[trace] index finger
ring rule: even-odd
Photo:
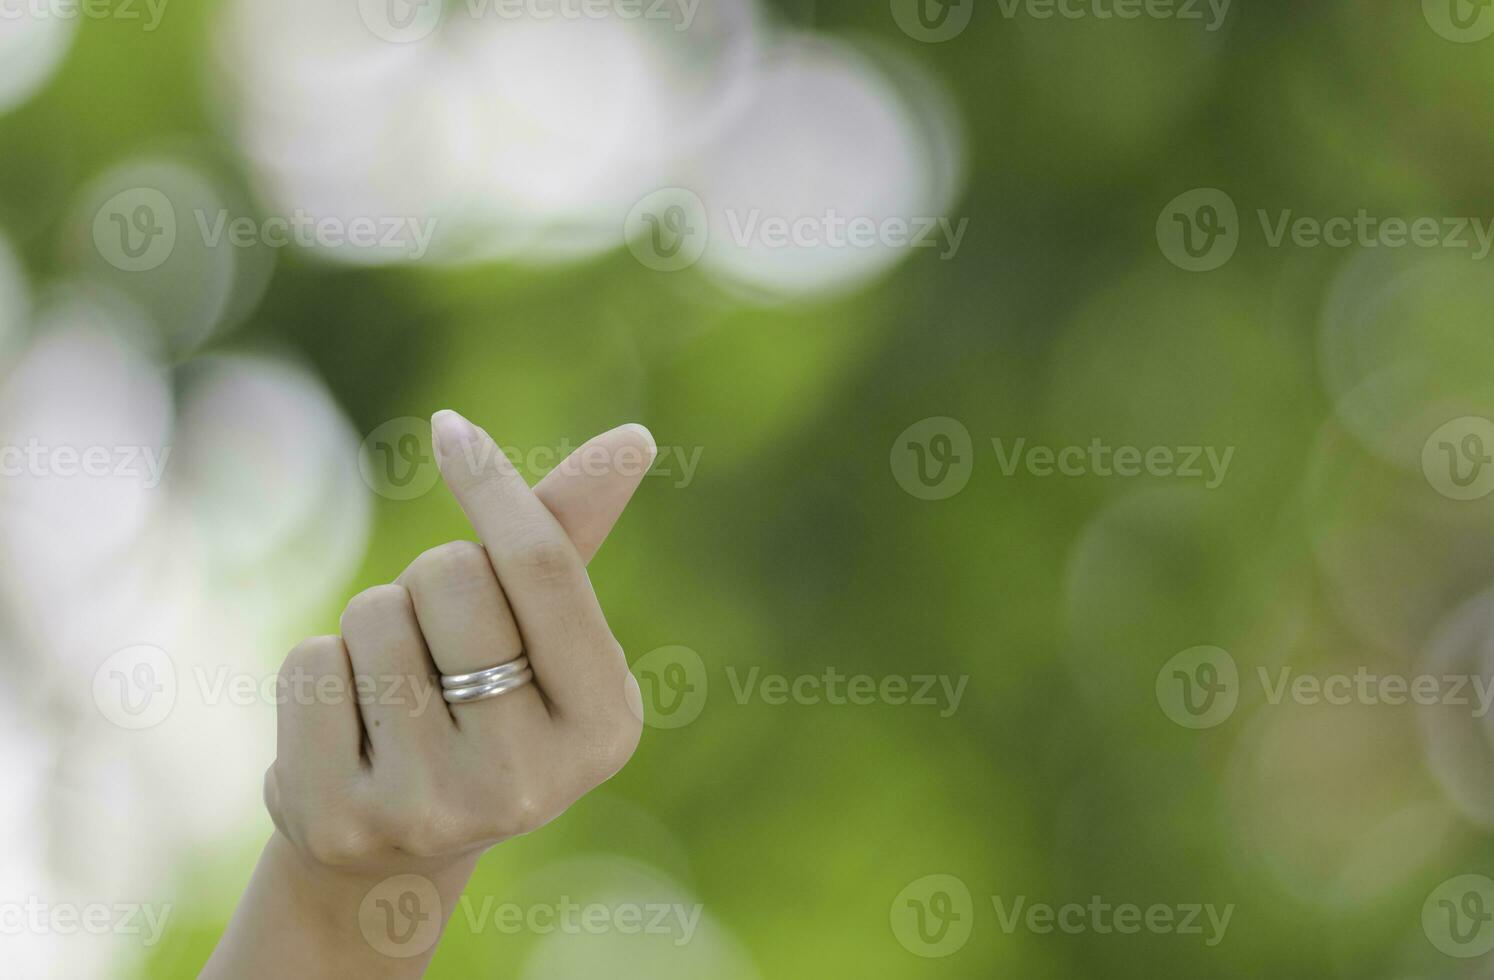
[[[626,662],[612,637],[587,576],[584,561],[562,527],[488,434],[458,414],[447,409],[432,417],[433,443],[441,473],[484,545],[517,622],[524,645],[541,688],[562,711],[572,706],[592,707],[619,699]]]

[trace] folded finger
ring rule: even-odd
[[[471,674],[515,661],[523,652],[523,641],[484,547],[472,541],[452,541],[424,552],[403,572],[398,580],[410,593],[419,627],[436,668],[444,675]],[[498,705],[511,712],[518,705],[525,705],[524,711],[544,710],[537,691],[531,685],[496,698],[451,707],[451,713],[458,725],[474,711],[489,711]]]
[[[408,590],[399,584],[377,586],[356,595],[345,608],[340,626],[357,686],[357,704],[372,758],[376,753],[397,750],[401,743],[446,729],[452,724],[439,693],[439,681],[419,627]]]
[[[277,766],[294,770],[296,780],[312,784],[325,784],[358,773],[361,763],[363,732],[358,709],[352,695],[353,685],[352,669],[341,637],[323,636],[303,640],[287,657],[281,669],[277,687]]]

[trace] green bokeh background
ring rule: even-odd
[[[1396,306],[1388,361],[1424,358],[1439,367],[1380,432],[1454,400],[1464,415],[1491,409],[1489,267],[1461,252],[1364,256],[1362,249],[1268,248],[1255,213],[1494,216],[1494,41],[1456,45],[1431,31],[1417,3],[1237,2],[1221,32],[1176,22],[1005,18],[985,0],[960,38],[925,46],[900,33],[884,2],[780,2],[784,20],[897,48],[947,84],[968,131],[968,186],[953,210],[971,229],[953,261],[917,251],[879,282],[833,302],[721,310],[620,250],[565,269],[340,269],[288,251],[257,311],[216,346],[289,352],[315,367],[361,433],[389,419],[455,406],[514,447],[574,443],[622,421],[644,421],[662,445],[702,451],[689,486],[651,477],[591,569],[596,589],[629,656],[685,645],[708,666],[710,701],[695,723],[650,731],[630,767],[551,826],[485,857],[471,893],[523,902],[664,874],[702,904],[763,978],[1475,977],[1421,935],[1422,900],[1443,879],[1490,868],[1494,847],[1438,788],[1406,710],[1278,708],[1248,688],[1233,719],[1204,733],[1170,724],[1152,692],[1158,667],[1198,643],[1228,648],[1242,667],[1407,670],[1440,614],[1492,584],[1488,507],[1451,504],[1429,491],[1415,456],[1375,455],[1340,414],[1334,371],[1371,372],[1324,338],[1324,323],[1347,269],[1384,258],[1387,272],[1428,262],[1446,278]],[[87,22],[62,71],[36,99],[0,119],[0,222],[37,282],[62,269],[56,242],[69,196],[93,176],[138,153],[183,145],[221,158],[220,178],[244,186],[206,94],[214,3],[179,3],[153,36],[116,22]],[[1235,447],[1229,479],[1216,491],[1182,479],[1003,476],[989,440],[1082,445],[1098,436],[1112,444]],[[1235,904],[1227,940],[1211,949],[1198,936],[1003,933],[990,899]],[[726,670],[970,676],[964,702],[950,718],[929,707],[737,704]],[[192,977],[211,949],[261,842],[229,836],[222,852],[184,865],[171,930],[139,976]],[[1241,208],[1241,247],[1224,268],[1196,275],[1168,263],[1153,232],[1163,206],[1192,187],[1224,188]],[[901,489],[888,462],[899,432],[938,415],[960,419],[976,442],[973,478],[952,500],[924,501]],[[921,959],[898,943],[888,919],[903,886],[932,873],[957,875],[975,896],[971,940],[950,957]],[[413,501],[377,500],[370,550],[346,594],[389,579],[425,547],[470,533],[440,490]],[[434,977],[518,977],[537,940],[469,929],[457,914],[429,974]],[[659,951],[618,944],[616,976]],[[327,632],[339,609],[330,604],[305,631]],[[1374,546],[1338,546],[1368,526]]]

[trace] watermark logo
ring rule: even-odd
[[[159,906],[135,903],[54,903],[32,895],[24,901],[9,901],[0,903],[0,936],[35,935],[71,936],[80,934],[93,935],[138,936],[143,947],[153,947],[159,942],[172,911],[170,903]]]
[[[958,711],[968,687],[970,675],[928,674],[889,674],[878,677],[867,674],[847,674],[830,665],[822,671],[794,674],[766,673],[757,665],[744,670],[728,665],[724,671],[732,702],[739,707],[755,702],[771,707],[796,706],[864,707],[878,705],[937,709],[940,718],[950,718]],[[708,700],[711,684],[705,664],[698,654],[687,647],[673,646],[652,651],[634,664],[632,672],[639,685],[643,703],[643,722],[653,727],[671,729],[687,726],[701,714]]]
[[[353,248],[363,251],[387,251],[415,261],[428,253],[437,228],[437,219],[399,216],[318,217],[298,208],[288,216],[271,216],[259,219],[245,215],[234,217],[226,210],[194,209],[190,225],[180,226],[174,205],[162,192],[153,188],[134,188],[115,195],[96,213],[93,225],[94,243],[102,258],[123,272],[140,273],[158,268],[172,256],[186,227],[194,229],[202,246],[211,250],[226,246],[241,249],[263,247],[279,249],[293,245],[304,248]]]
[[[643,722],[652,727],[662,729],[679,729],[691,723],[703,712],[709,693],[709,679],[705,663],[697,652],[685,646],[668,646],[651,651],[633,665],[632,672],[639,685],[643,704]]]
[[[444,8],[460,9],[473,21],[488,19],[541,23],[553,21],[642,20],[671,22],[675,31],[682,32],[690,29],[698,12],[701,0],[465,0],[443,4],[442,0],[359,0],[360,15],[370,31],[383,40],[403,44],[418,42],[430,36],[441,23]]]
[[[494,896],[485,896],[479,904],[464,894],[457,904],[471,932],[476,934],[490,929],[504,935],[603,935],[607,934],[669,937],[676,948],[688,945],[698,929],[704,909],[704,905],[661,902],[608,904],[599,902],[581,904],[564,895],[555,903],[520,904],[511,902],[499,904]]]
[[[1205,946],[1212,948],[1222,944],[1237,906],[1232,903],[1221,907],[1212,903],[1141,904],[1130,902],[1114,903],[1097,894],[1085,902],[1072,901],[1059,904],[1030,900],[1026,894],[1007,898],[998,894],[990,897],[1000,931],[1008,936],[1022,930],[1038,935],[1134,935],[1144,932],[1156,935],[1201,938]],[[950,956],[968,943],[977,913],[968,888],[953,875],[935,874],[913,881],[894,898],[891,914],[893,932],[903,947],[918,956],[932,958]]]
[[[114,267],[127,272],[145,272],[160,267],[173,255],[177,239],[177,220],[174,206],[164,194],[154,188],[138,187],[120,192],[109,199],[95,215],[92,230],[94,244],[100,255]]]
[[[1179,268],[1193,272],[1211,271],[1225,265],[1233,256],[1241,239],[1238,210],[1229,195],[1215,188],[1198,188],[1177,196],[1163,208],[1156,225],[1156,238],[1164,256]]]
[[[694,266],[703,256],[709,240],[709,222],[704,203],[698,195],[686,188],[670,187],[658,190],[646,196],[633,207],[625,220],[624,235],[629,249],[637,260],[646,267],[661,272],[677,272]]]
[[[422,955],[434,946],[442,930],[442,911],[439,893],[431,881],[419,875],[406,874],[391,877],[374,886],[364,897],[359,907],[358,918],[360,930],[370,946],[378,952],[391,958],[404,959]]]
[[[1289,208],[1272,211],[1259,207],[1255,213],[1265,245],[1272,249],[1291,247],[1305,249],[1438,249],[1467,252],[1473,261],[1483,261],[1494,249],[1494,220],[1472,216],[1382,216],[1361,208],[1354,213],[1323,217],[1299,213]],[[1205,272],[1219,268],[1233,257],[1243,231],[1235,203],[1226,193],[1209,187],[1186,192],[1168,204],[1159,215],[1156,230],[1159,247],[1170,262],[1188,271]]]
[[[744,705],[754,699],[770,706],[781,706],[791,703],[803,706],[829,705],[837,707],[882,705],[938,708],[940,718],[951,718],[958,710],[969,683],[969,675],[925,674],[892,674],[876,677],[866,674],[845,674],[833,667],[828,667],[821,673],[801,673],[793,676],[777,673],[764,674],[757,665],[743,673],[733,666],[725,670],[735,704]]]
[[[1432,488],[1451,500],[1466,501],[1481,499],[1494,492],[1494,421],[1479,416],[1465,416],[1447,422],[1434,431],[1423,446],[1422,455],[1423,474]]]
[[[359,472],[365,483],[378,495],[395,500],[411,500],[422,496],[433,488],[439,477],[431,440],[431,426],[428,420],[411,417],[401,417],[384,422],[366,436],[360,446],[358,461]]]
[[[1484,40],[1494,34],[1494,0],[1422,0],[1423,14],[1430,27],[1444,39],[1458,43],[1472,43]]]
[[[418,42],[430,36],[440,24],[443,12],[443,0],[358,0],[359,14],[367,28],[382,40],[400,44]]]
[[[1213,728],[1227,720],[1233,713],[1238,703],[1240,684],[1237,666],[1230,654],[1221,648],[1210,646],[1197,646],[1178,653],[1165,663],[1156,676],[1155,691],[1158,704],[1169,719],[1183,727],[1196,730]]]
[[[891,0],[892,14],[896,23],[910,38],[927,43],[941,43],[952,39],[963,33],[968,27],[973,15],[975,0]]]
[[[1151,478],[1201,481],[1204,490],[1216,490],[1223,484],[1234,457],[1236,448],[1198,445],[1110,445],[1097,436],[1086,444],[1052,445],[1030,443],[1025,436],[1010,440],[994,436],[990,441],[1002,477],[1011,478],[1021,472],[1033,478]],[[889,461],[895,481],[909,494],[923,500],[943,500],[958,494],[968,483],[975,463],[970,434],[960,421],[945,417],[926,418],[904,430],[894,441]]]
[[[1433,946],[1448,956],[1459,958],[1471,958],[1483,956],[1494,949],[1494,882],[1482,875],[1468,874],[1451,878],[1435,888],[1425,900],[1422,910],[1423,931]]]
[[[123,729],[140,730],[151,728],[159,724],[169,716],[176,702],[178,685],[175,666],[168,654],[159,648],[147,645],[137,645],[118,651],[106,659],[96,671],[93,681],[93,695],[96,706],[105,719]]]
[[[172,450],[171,446],[90,445],[81,447],[69,445],[50,446],[31,436],[23,446],[14,444],[0,445],[0,478],[18,479],[23,478],[103,479],[108,478],[137,482],[145,489],[155,489],[162,483]]]
[[[939,249],[939,259],[947,261],[956,257],[969,227],[970,218],[962,218],[957,222],[945,216],[882,217],[848,216],[830,208],[821,214],[802,214],[792,217],[764,214],[759,208],[743,211],[732,208],[724,212],[731,241],[739,248],[760,248],[769,250],[830,248],[835,249]]]
[[[1225,480],[1236,448],[1193,445],[1175,446],[1110,446],[1096,436],[1087,446],[1028,445],[1026,438],[1018,438],[1009,446],[998,437],[991,440],[1003,476],[1011,477],[1021,468],[1030,476],[1044,478],[1056,475],[1075,478],[1087,476],[1132,478],[1140,476],[1202,480],[1205,490],[1216,490]]]
[[[1146,19],[1205,22],[1205,30],[1210,33],[1218,31],[1224,25],[1233,0],[997,0],[1002,16],[1010,21],[1020,13],[1033,20],[1049,20],[1058,17],[1068,20],[1094,19],[1102,21]]]
[[[1382,672],[1361,664],[1351,671],[1324,673],[1300,672],[1288,664],[1273,669],[1258,665],[1253,674],[1265,703],[1273,707],[1288,703],[1306,707],[1465,707],[1475,719],[1487,718],[1494,709],[1494,677],[1463,673],[1413,674]],[[1232,656],[1218,647],[1202,646],[1180,652],[1168,661],[1158,673],[1155,686],[1159,705],[1171,721],[1190,729],[1213,728],[1229,718],[1237,706],[1243,683]]]
[[[941,260],[951,260],[957,255],[969,226],[970,218],[955,220],[942,216],[873,216],[843,214],[832,208],[821,213],[769,214],[758,208],[748,209],[726,208],[722,213],[724,231],[735,248],[771,251],[826,249],[937,249]],[[696,264],[704,254],[712,231],[703,201],[692,191],[675,187],[653,192],[635,205],[624,223],[624,236],[632,253],[645,267],[664,272],[680,271]]]
[[[974,925],[974,908],[970,891],[961,879],[949,874],[932,874],[914,881],[901,890],[893,901],[890,911],[891,928],[896,939],[909,952],[924,958],[943,958],[958,952],[969,940]]]
[[[705,452],[702,446],[658,445],[652,455],[631,444],[612,449],[603,444],[576,445],[567,438],[555,446],[536,445],[525,448],[480,444],[464,446],[460,460],[474,476],[494,472],[499,460],[506,459],[515,469],[528,474],[545,474],[558,467],[570,474],[597,477],[620,475],[667,481],[680,490],[692,484]],[[412,417],[402,417],[381,423],[361,441],[358,460],[359,473],[367,486],[380,496],[395,500],[413,500],[430,491],[440,477],[430,438],[430,422]]]
[[[1038,935],[1064,934],[1133,935],[1144,932],[1156,935],[1201,936],[1206,947],[1213,948],[1223,942],[1236,907],[1233,903],[1221,907],[1211,903],[1152,904],[1145,906],[1128,902],[1112,904],[1096,894],[1086,903],[1070,902],[1055,906],[1046,902],[1030,902],[1025,894],[1016,896],[1008,904],[999,894],[991,898],[1001,930],[1010,936],[1021,928]]]
[[[143,21],[142,30],[149,34],[159,29],[170,0],[0,0],[0,22],[20,20],[104,20]]]
[[[904,491],[919,499],[933,501],[948,499],[960,493],[968,483],[974,467],[974,453],[970,434],[961,421],[947,417],[933,417],[922,420],[902,431],[894,441],[890,457],[891,469],[895,480]]]
[[[348,247],[360,250],[396,253],[415,262],[423,258],[429,251],[439,220],[433,217],[394,216],[319,217],[299,208],[287,216],[271,216],[259,219],[245,215],[231,217],[227,210],[193,212],[196,229],[205,248],[219,248],[225,243],[234,248],[245,249],[261,246],[274,249],[290,247],[334,249]]]

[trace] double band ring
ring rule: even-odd
[[[466,703],[498,696],[523,687],[532,681],[533,674],[526,656],[521,655],[514,661],[473,673],[454,675],[441,675],[442,696],[449,703]]]

